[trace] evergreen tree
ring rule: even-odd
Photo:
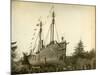
[[[82,41],[81,39],[75,49],[74,56],[82,57],[84,53],[84,46]]]
[[[88,58],[91,59],[96,57],[96,52],[94,48],[87,54],[89,54]]]

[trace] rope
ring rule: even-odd
[[[35,49],[36,46],[36,43],[38,38],[38,34],[36,38],[35,43],[34,43],[33,51]],[[39,34],[39,33],[38,33]]]
[[[47,35],[45,39],[47,39],[43,42],[45,43],[47,40],[48,35],[49,35],[50,28],[51,24],[49,27],[48,33],[47,31]]]
[[[57,30],[56,24],[53,26],[55,26],[55,30],[57,35],[57,39],[59,43],[60,42],[59,37]]]

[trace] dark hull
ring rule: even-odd
[[[35,55],[33,55],[29,57],[29,61],[31,65],[37,65],[50,64],[57,64],[64,65],[64,59],[66,55],[66,42],[60,42],[62,43],[58,43],[50,44],[44,48],[41,48],[40,52]]]

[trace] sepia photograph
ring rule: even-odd
[[[12,75],[17,74],[29,74],[40,73],[51,72],[74,71],[91,70],[95,70],[96,68],[96,6],[94,5],[90,5],[72,4],[62,3],[42,2],[29,1],[17,0],[12,0],[11,3],[11,73]]]

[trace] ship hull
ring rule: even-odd
[[[64,65],[65,63],[64,64],[64,59],[66,55],[66,42],[60,42],[62,43],[58,43],[50,44],[43,48],[41,48],[40,52],[35,55],[29,57],[29,60],[30,64],[36,66],[37,65],[50,64],[55,64]]]

